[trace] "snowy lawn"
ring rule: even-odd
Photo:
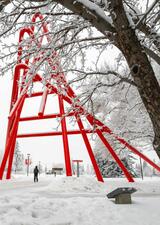
[[[38,183],[33,183],[33,177],[18,176],[9,181],[0,181],[0,225],[136,225],[159,225],[160,186],[160,178],[152,178],[141,181],[140,179],[136,180],[136,183],[129,183],[124,179],[105,179],[105,183],[98,183],[94,177],[81,176],[80,178],[72,177],[67,178],[62,176],[55,177],[51,175],[45,176],[41,175]],[[117,205],[106,197],[106,194],[116,188],[121,186],[126,187],[131,186],[139,190],[133,196],[132,194],[133,204],[127,205]]]

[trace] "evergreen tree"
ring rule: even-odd
[[[12,168],[15,172],[16,173],[17,171],[21,171],[23,170],[24,162],[24,157],[20,150],[19,144],[20,143],[16,142],[14,154],[13,163],[13,168]]]
[[[123,172],[116,162],[112,157],[103,144],[100,140],[97,139],[96,141],[95,148],[95,156],[99,167],[101,171],[103,177],[123,177]],[[112,138],[106,135],[106,137],[109,142],[112,146],[123,163],[133,177],[137,177],[138,176],[138,172],[135,166],[135,159],[131,153],[125,148],[120,145],[122,144],[120,144]]]

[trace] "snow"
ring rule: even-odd
[[[68,177],[66,180],[66,177],[61,178],[63,179],[58,180],[58,182],[54,179],[47,187],[48,190],[52,191],[61,192],[59,193],[65,192],[69,192],[67,193],[73,192],[77,192],[75,193],[82,192],[96,192],[100,193],[102,190],[104,186],[103,187],[103,183],[95,181],[94,179],[88,177],[86,183],[86,177],[83,177],[79,179],[76,178],[78,177]]]
[[[59,176],[55,177],[51,175],[46,176],[41,174],[38,183],[33,183],[33,176],[28,177],[22,176],[15,176],[9,181],[4,180],[0,182],[0,225],[72,225],[107,225],[105,224],[114,225],[152,225],[150,224],[159,225],[159,212],[160,190],[160,178],[150,178],[143,180],[137,179],[135,183],[129,183],[122,178],[116,179],[105,179],[104,183],[97,182],[96,177],[86,176],[81,176],[80,178]],[[118,187],[135,187],[138,191],[132,195],[133,204],[127,205],[118,205],[114,203],[114,201],[107,198],[106,194]]]
[[[98,16],[102,18],[108,23],[111,25],[113,25],[112,20],[111,18],[104,13],[104,10],[99,7],[99,6],[92,2],[87,0],[78,0],[75,2],[79,2],[81,3],[89,10],[93,12],[98,15]]]

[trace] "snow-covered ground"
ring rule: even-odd
[[[33,183],[33,177],[17,176],[8,181],[0,181],[0,225],[136,225],[159,225],[160,186],[160,178],[154,178],[146,179],[143,181],[139,179],[134,183],[129,183],[124,179],[105,179],[105,183],[98,183],[94,177],[81,176],[80,178],[59,176],[55,177],[51,175],[46,176],[41,175],[38,183]],[[127,186],[135,187],[138,191],[132,195],[133,204],[125,205],[116,205],[113,200],[109,200],[106,196],[107,193],[118,187],[129,187]]]

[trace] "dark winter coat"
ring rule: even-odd
[[[38,168],[36,166],[34,169],[34,175],[37,176],[39,172]]]

